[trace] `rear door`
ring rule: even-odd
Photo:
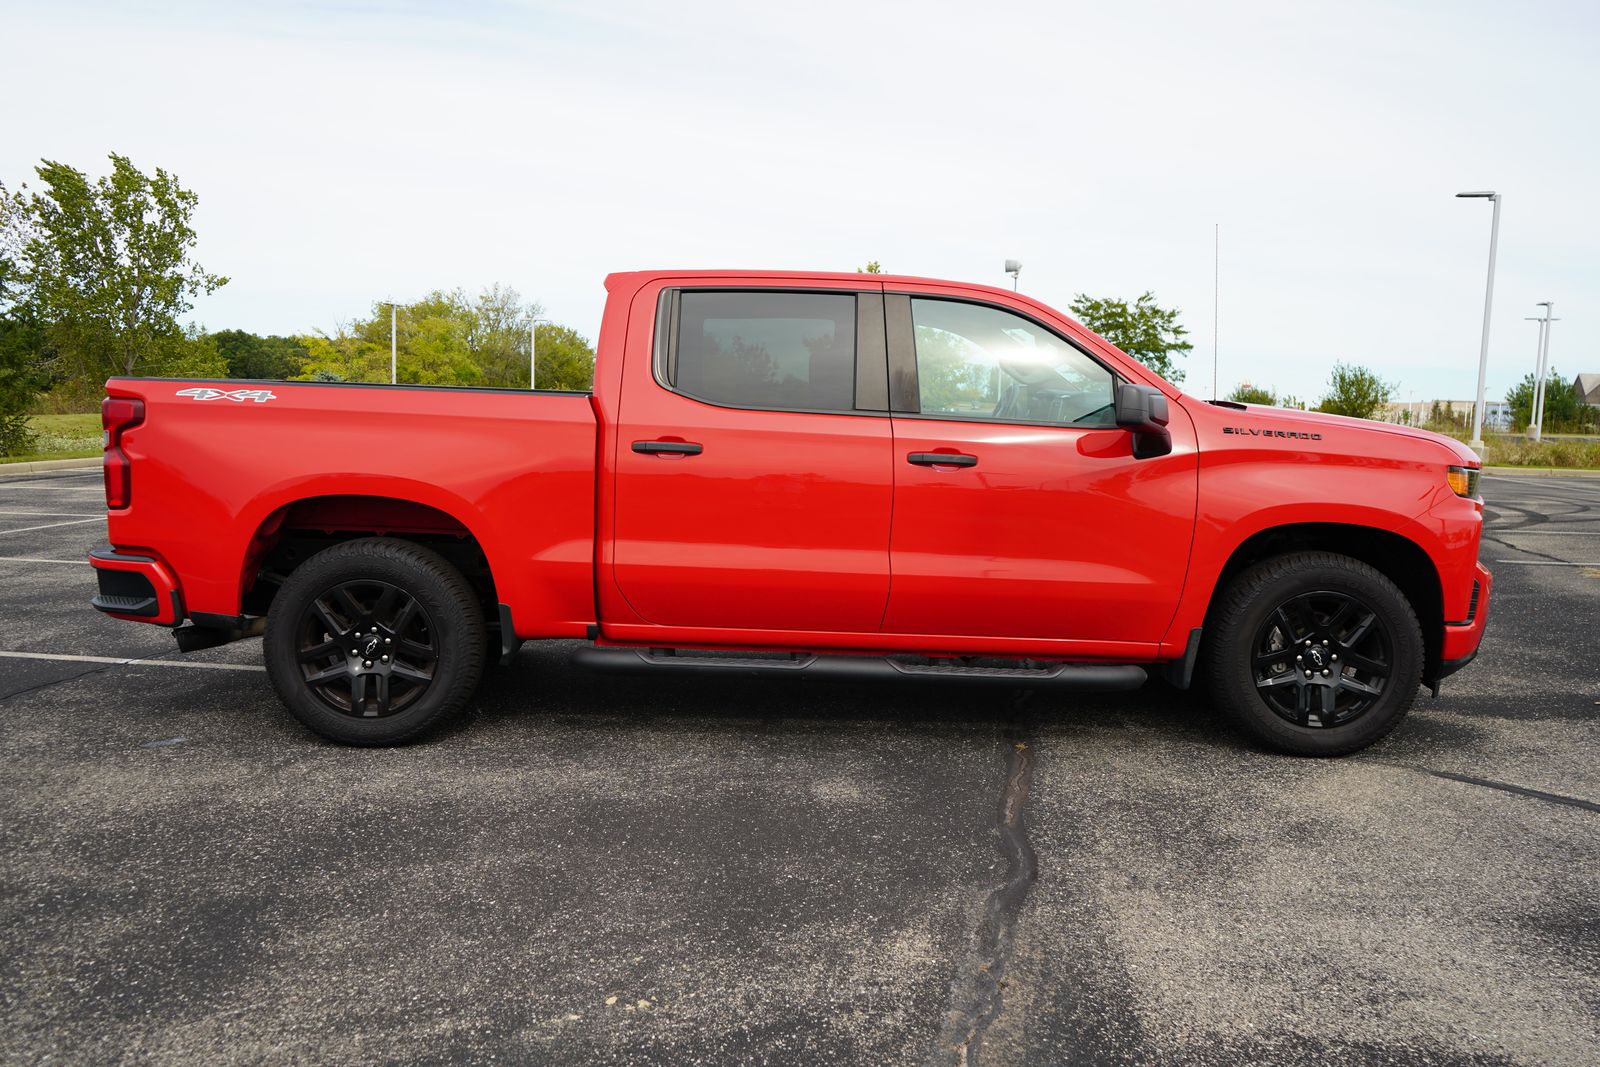
[[[887,603],[892,450],[881,292],[855,283],[807,283],[804,288],[663,287],[655,297],[655,336],[647,368],[632,365],[644,353],[630,343],[618,417],[612,562],[615,585],[641,622],[663,626],[843,632],[877,631]]]
[[[1116,427],[1111,403],[1118,376],[1110,366],[1038,318],[990,302],[932,289],[918,294],[886,294],[894,408],[896,501],[891,552],[893,587],[884,627],[887,632],[1078,641],[1084,654],[1136,654],[1163,636],[1182,590],[1192,537],[1196,492],[1196,459],[1193,430],[1174,405],[1172,455],[1135,460],[1129,432]]]

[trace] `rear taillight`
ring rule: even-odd
[[[121,447],[122,434],[143,421],[145,413],[144,403],[141,399],[111,396],[102,402],[102,423],[104,431],[104,473],[106,504],[109,509],[126,508],[131,502],[131,463]]]

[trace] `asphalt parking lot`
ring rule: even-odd
[[[88,549],[104,540],[98,470],[0,478],[0,1061],[313,1062],[1124,1063],[1597,1064],[1600,1047],[1600,479],[1485,476],[1491,530],[1482,552],[1498,579],[1485,652],[1379,746],[1342,761],[1296,760],[1259,751],[1190,696],[1161,687],[1101,698],[689,678],[640,681],[586,675],[564,663],[564,647],[525,648],[513,667],[491,671],[469,720],[428,742],[399,750],[357,751],[317,741],[279,709],[251,641],[181,657],[164,629],[112,622],[89,609]]]

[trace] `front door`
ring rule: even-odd
[[[667,289],[660,297],[653,374],[626,367],[616,447],[614,577],[618,591],[644,622],[666,626],[815,631],[877,631],[888,599],[892,432],[887,414],[881,292]]]
[[[1112,406],[1115,373],[1084,350],[1034,319],[991,304],[956,299],[889,295],[890,335],[914,339],[916,377],[914,411],[894,417],[895,512],[891,548],[892,589],[884,630],[894,633],[1057,639],[1092,643],[1159,642],[1175,611],[1185,576],[1194,521],[1196,462],[1193,432],[1175,408],[1173,454],[1141,461],[1131,456],[1130,433],[1115,427]],[[895,317],[909,312],[910,322],[897,332]]]

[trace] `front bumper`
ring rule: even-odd
[[[1457,622],[1447,622],[1444,627],[1438,678],[1449,676],[1469,664],[1478,653],[1487,621],[1493,579],[1490,571],[1480,562],[1475,565],[1475,594],[1467,619]]]
[[[153,556],[120,551],[109,545],[94,549],[89,555],[89,562],[96,572],[99,590],[90,602],[93,607],[116,618],[157,624],[170,627],[179,625],[185,617],[182,596],[176,580],[165,564]]]

